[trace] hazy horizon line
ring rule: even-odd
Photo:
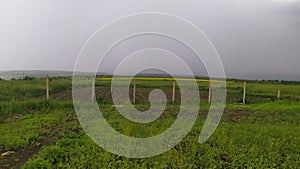
[[[227,73],[226,78],[227,79],[247,80],[269,80],[288,81],[300,81],[300,75],[298,74],[280,74],[260,73],[246,73],[233,75],[232,73]],[[26,72],[34,71],[35,72],[61,72],[74,73],[74,70],[51,69],[27,69],[19,70],[15,69],[17,70],[0,70],[0,75],[4,73],[12,72],[21,73],[25,73],[24,76],[26,76]],[[110,72],[97,72],[97,74],[100,74],[108,76],[112,76],[114,74]],[[193,77],[209,78],[213,79],[218,77],[209,77],[206,75],[196,75]],[[158,73],[142,73],[140,74],[157,75],[166,75],[168,74]],[[180,77],[186,77],[186,75],[182,74],[178,74],[175,76]],[[78,72],[81,73],[89,73],[94,74],[94,72]],[[131,75],[116,75],[119,76],[133,76]]]

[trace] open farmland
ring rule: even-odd
[[[197,80],[201,100],[199,114],[195,125],[184,140],[166,153],[154,157],[141,159],[132,159],[115,155],[106,151],[93,142],[85,133],[78,122],[73,106],[72,97],[72,79],[68,77],[56,78],[52,77],[49,81],[50,100],[46,100],[45,83],[45,78],[37,78],[25,80],[12,80],[8,81],[0,80],[0,168],[7,168],[148,168],[299,168],[300,162],[300,83],[292,82],[247,81],[246,104],[242,105],[243,89],[243,81],[229,80],[227,84],[227,103],[220,124],[212,136],[205,143],[199,144],[198,139],[209,109],[208,99],[209,80]],[[176,118],[180,105],[180,94],[177,86],[176,91],[175,103],[171,103],[173,79],[169,78],[136,78],[136,102],[135,107],[139,110],[145,110],[149,108],[148,94],[154,89],[158,88],[164,91],[168,100],[168,103],[164,112],[157,120],[148,124],[135,123],[126,119],[119,114],[112,101],[110,89],[111,79],[107,77],[97,79],[95,85],[96,97],[99,107],[108,123],[116,130],[128,136],[141,137],[149,137],[161,133],[170,127]],[[282,92],[278,101],[277,90]]]

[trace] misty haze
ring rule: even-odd
[[[87,3],[83,1],[52,1],[42,2],[31,0],[33,1],[19,2],[2,1],[0,5],[0,25],[1,29],[0,50],[0,70],[4,71],[21,70],[50,70],[73,71],[76,59],[82,47],[89,37],[98,29],[114,19],[134,13],[150,11],[169,13],[183,17],[197,26],[205,33],[214,45],[222,60],[227,78],[252,79],[291,80],[300,80],[299,74],[300,52],[300,3],[296,1],[286,1],[282,0],[246,1],[241,2],[236,0],[222,1],[193,1],[185,2],[163,1],[152,1],[140,2],[136,1],[120,2],[93,2]],[[106,64],[103,72],[110,73],[119,60],[126,57],[127,53],[146,46],[157,46],[180,54],[183,59],[189,60],[191,67],[197,75],[206,75],[201,63],[195,63],[190,59],[185,59],[192,57],[190,53],[180,45],[169,39],[163,39],[155,37],[141,37],[126,41],[111,52],[107,58],[111,64]]]

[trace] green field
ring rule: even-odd
[[[242,105],[243,81],[231,80],[227,82],[227,104],[220,123],[213,135],[205,143],[199,144],[198,139],[209,109],[207,98],[209,80],[197,80],[201,99],[199,114],[195,125],[183,141],[170,150],[158,156],[141,159],[133,159],[119,156],[109,153],[97,145],[85,134],[78,121],[73,107],[72,96],[72,79],[68,77],[62,78],[50,78],[50,100],[45,100],[45,79],[12,80],[8,81],[0,80],[0,168],[122,168],[300,168],[300,83],[292,82],[248,81],[247,86],[247,100],[246,105]],[[115,129],[125,135],[139,137],[147,137],[159,134],[169,128],[176,118],[180,105],[180,97],[177,93],[174,105],[170,100],[172,95],[172,79],[167,78],[157,79],[137,78],[136,109],[143,110],[149,108],[148,95],[151,90],[158,88],[164,91],[169,101],[164,112],[160,118],[149,124],[140,124],[132,122],[122,117],[117,111],[113,104],[110,93],[110,78],[103,79],[98,78],[96,82],[96,97],[99,107],[109,124]],[[278,101],[277,90],[281,90],[281,97]]]

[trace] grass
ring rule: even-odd
[[[1,129],[0,134],[2,137],[0,141],[0,149],[8,151],[15,151],[19,149],[20,148],[26,147],[30,142],[33,143],[39,143],[37,142],[48,134],[51,133],[52,129],[58,126],[63,122],[63,118],[67,118],[66,117],[61,115],[63,114],[59,112],[54,112],[56,113],[46,114],[30,114],[26,115],[19,120],[12,121],[1,125]]]
[[[54,168],[96,168],[100,167],[109,168],[175,168],[179,166],[182,168],[192,168],[196,166],[200,168],[247,168],[251,167],[260,168],[287,168],[299,166],[299,144],[300,139],[299,132],[300,126],[283,122],[274,124],[267,121],[264,123],[251,123],[247,122],[233,123],[223,121],[209,140],[201,145],[197,142],[203,121],[201,117],[197,122],[187,137],[179,144],[169,151],[161,155],[144,159],[131,159],[111,154],[99,147],[83,132],[78,133],[72,132],[66,134],[53,146],[44,147],[33,159],[28,161],[23,168],[31,168],[44,163]],[[142,133],[146,130],[136,130],[132,131],[132,124],[129,124],[114,116],[116,123],[111,123],[114,128],[122,127],[122,133],[133,135],[135,132]],[[167,125],[162,122],[162,126]]]
[[[243,81],[230,81],[227,85],[227,104],[220,123],[213,135],[203,144],[198,143],[200,133],[209,109],[207,99],[208,81],[198,80],[201,101],[199,115],[193,128],[183,141],[170,150],[158,156],[141,159],[132,159],[111,154],[94,143],[85,133],[76,118],[71,98],[71,78],[54,78],[50,82],[50,101],[45,100],[45,79],[0,81],[0,147],[1,153],[13,151],[12,155],[0,156],[0,165],[4,168],[115,168],[298,168],[300,164],[300,106],[299,102],[300,90],[299,83],[291,83],[248,81],[247,86],[247,104],[242,106],[241,101],[243,86]],[[144,137],[150,137],[161,133],[170,127],[178,114],[180,99],[178,90],[175,104],[168,103],[164,113],[156,120],[148,124],[138,124],[122,117],[113,105],[109,91],[110,79],[96,81],[97,100],[105,118],[113,128],[127,136]],[[137,79],[137,103],[135,107],[139,110],[145,110],[149,108],[148,95],[151,90],[155,88],[163,89],[170,100],[172,84],[172,79],[163,79],[159,81],[141,78]],[[278,88],[282,91],[282,100],[276,100]]]

